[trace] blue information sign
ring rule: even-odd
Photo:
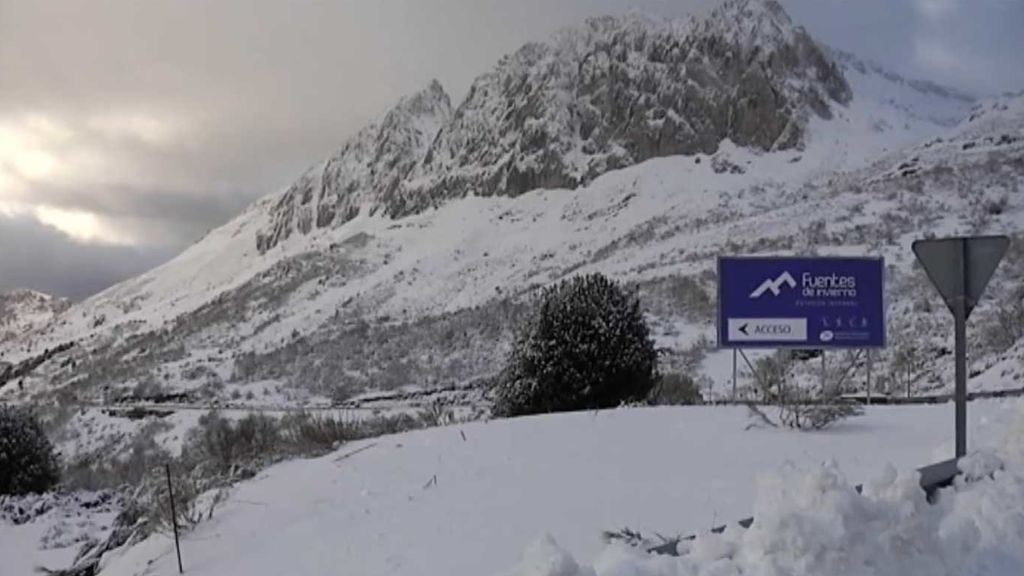
[[[718,339],[720,347],[730,348],[779,347],[804,348],[868,348],[885,346],[885,320],[883,294],[884,261],[879,258],[814,257],[721,257],[718,264],[719,293]]]

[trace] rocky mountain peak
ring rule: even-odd
[[[704,21],[710,25],[719,25],[725,28],[740,29],[749,35],[752,32],[761,32],[784,33],[795,25],[786,11],[777,0],[726,0],[713,9],[709,18]],[[743,23],[737,28],[736,23]]]
[[[442,126],[450,119],[452,112],[450,98],[438,81],[434,79],[426,88],[402,99],[378,121],[364,128],[346,142],[336,154],[308,171],[279,196],[271,210],[269,226],[257,233],[257,246],[261,253],[269,250],[295,233],[306,234],[316,229],[338,226],[354,218],[365,205],[373,212],[392,194],[422,157]]]
[[[418,117],[423,117],[441,115],[446,117],[450,116],[452,107],[449,96],[438,80],[432,79],[427,87],[412,95],[401,99],[391,112],[404,111]]]
[[[607,171],[659,156],[714,152],[723,140],[767,151],[801,146],[804,126],[810,114],[830,118],[832,103],[848,104],[851,90],[830,56],[772,0],[727,1],[701,21],[668,21],[637,15],[596,18],[556,35],[549,43],[531,43],[498,63],[495,69],[476,80],[448,126],[442,130],[415,175],[385,209],[397,218],[454,197],[469,195],[517,195],[536,188],[576,187]]]
[[[69,308],[71,303],[63,298],[59,298],[30,289],[16,289],[0,295],[0,342],[2,342],[44,325],[57,315]]]
[[[537,188],[575,188],[608,171],[660,156],[714,152],[726,138],[738,145],[768,151],[802,146],[805,125],[811,115],[830,118],[832,105],[849,103],[850,87],[829,54],[792,21],[775,0],[728,0],[701,20],[667,20],[636,14],[595,18],[556,34],[547,42],[530,43],[500,60],[494,69],[476,78],[455,112],[438,82],[403,100],[379,122],[362,131],[335,156],[302,177],[275,205],[272,226],[259,234],[258,247],[263,252],[291,234],[345,223],[364,206],[397,219],[466,195],[518,195]]]

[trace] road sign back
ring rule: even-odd
[[[914,252],[951,311],[955,312],[957,299],[964,298],[965,315],[969,316],[982,294],[1008,247],[1009,239],[1005,236],[965,237],[914,241],[912,247]]]
[[[965,237],[915,241],[912,246],[913,250],[934,284],[942,295],[954,317],[954,349],[955,377],[954,397],[955,405],[955,454],[957,458],[963,457],[967,450],[967,428],[966,399],[967,395],[966,338],[966,319],[977,303],[1008,247],[1009,239],[1004,236]]]

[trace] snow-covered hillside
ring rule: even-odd
[[[69,484],[95,487],[144,478],[115,534],[137,538],[140,501],[153,516],[152,467],[167,459],[218,479],[200,503],[214,501],[222,481],[246,479],[184,542],[188,574],[403,574],[569,576],[777,574],[1019,574],[1024,564],[1024,415],[1004,442],[1005,425],[1022,409],[1002,400],[971,403],[970,447],[996,450],[968,461],[975,481],[945,492],[936,507],[926,505],[911,476],[884,469],[888,461],[905,471],[951,456],[952,405],[868,407],[866,414],[819,433],[752,428],[744,408],[733,406],[639,408],[487,421],[490,387],[505,361],[513,332],[531,310],[538,289],[582,273],[601,272],[637,291],[656,343],[661,374],[694,381],[707,401],[732,400],[733,353],[715,348],[716,258],[738,254],[869,255],[885,257],[887,345],[869,360],[856,351],[788,355],[787,385],[834,386],[840,393],[863,394],[873,365],[872,393],[891,396],[948,393],[953,372],[951,318],[909,249],[916,238],[963,234],[1009,234],[1014,243],[969,322],[969,390],[1024,389],[1024,94],[981,100],[831,50],[794,23],[775,0],[727,0],[701,20],[671,21],[640,15],[592,19],[505,56],[455,103],[437,81],[401,100],[280,191],[263,198],[165,264],[74,305],[27,291],[0,298],[0,402],[33,404],[60,455]],[[17,546],[18,564],[0,562],[0,572],[69,564],[79,543],[107,535],[121,502],[112,492],[81,496],[0,499],[0,559]],[[287,421],[336,427],[316,448],[414,425],[374,428],[371,417],[398,413],[418,427],[467,414],[472,422],[352,442],[323,458],[285,462],[261,472],[226,458],[223,472],[206,471],[216,457],[197,446],[232,427],[205,415],[213,409],[230,421],[255,411]],[[699,533],[755,512],[760,520],[751,530],[698,539],[679,559],[650,557],[602,543],[599,532],[627,527],[651,536]],[[102,576],[168,576],[176,571],[169,537],[156,533],[103,556]],[[759,398],[752,369],[740,365],[737,399]],[[291,446],[261,460],[310,453]],[[274,428],[273,420],[253,418],[246,425]],[[768,473],[754,497],[754,475]],[[873,479],[862,495],[850,486]]]
[[[262,253],[294,234],[309,234],[312,230],[333,227],[351,220],[367,205],[372,213],[390,197],[394,195],[452,115],[449,97],[435,80],[423,91],[403,99],[378,123],[374,123],[360,131],[334,156],[305,174],[276,201],[272,209],[273,225],[257,234],[257,246]]]
[[[943,496],[944,506],[928,507],[911,470],[951,454],[952,406],[879,407],[828,432],[807,433],[745,428],[745,409],[701,407],[626,409],[479,422],[385,437],[346,446],[326,457],[282,463],[237,486],[212,517],[182,541],[185,572],[198,576],[301,574],[311,576],[345,573],[370,576],[502,574],[517,565],[522,551],[547,532],[565,551],[558,554],[589,561],[604,548],[601,531],[629,528],[651,536],[701,534],[692,557],[643,561],[634,557],[617,569],[598,564],[601,576],[636,574],[721,574],[710,570],[712,562],[755,547],[729,544],[744,532],[730,532],[729,540],[709,536],[709,529],[757,513],[771,536],[756,521],[752,536],[783,548],[767,549],[758,574],[926,574],[909,570],[926,565],[945,575],[945,557],[925,558],[942,541],[968,566],[986,554],[1022,567],[1018,545],[1024,544],[1024,483],[1019,476],[996,476],[997,486]],[[998,448],[1005,456],[1024,447],[1024,412],[1008,402],[984,402],[971,405],[972,447]],[[170,576],[177,572],[171,537],[157,534],[146,541],[108,555],[103,562],[103,576]],[[577,576],[532,553],[516,574],[524,576]],[[858,499],[851,485],[863,482],[877,504]],[[875,571],[856,572],[873,560],[856,554],[875,547]],[[1017,572],[967,572],[1003,576]],[[940,532],[937,518],[947,515]]]
[[[663,372],[693,371],[716,390],[725,389],[727,359],[713,351],[714,259],[726,253],[846,253],[886,256],[888,264],[890,342],[893,345],[877,359],[879,391],[940,391],[947,387],[948,320],[909,252],[910,241],[929,234],[981,232],[1020,234],[1024,216],[1024,111],[1018,97],[972,106],[969,98],[927,83],[907,80],[847,55],[831,55],[768,0],[731,1],[702,21],[666,22],[646,17],[602,18],[561,33],[548,43],[525,46],[474,82],[475,89],[454,110],[436,83],[401,102],[282,192],[261,200],[170,262],[71,307],[28,336],[0,345],[7,360],[30,368],[23,387],[0,386],[0,398],[66,407],[174,397],[177,403],[239,407],[324,405],[375,392],[474,386],[499,370],[511,335],[535,289],[580,272],[599,271],[638,287],[659,345],[667,348]],[[1024,257],[1015,250],[972,319],[972,386],[1013,386],[1021,349],[999,320],[1015,303]],[[767,140],[733,122],[697,130],[691,121],[712,112],[676,108],[691,81],[718,87],[701,93],[710,106],[734,112],[759,101],[756,118],[776,118],[784,128]],[[585,81],[566,63],[602,50],[620,56],[605,62],[615,74],[641,74],[617,85],[626,96],[604,93],[605,80],[576,92],[565,88]],[[538,151],[559,151],[558,177],[509,188],[508,170],[536,165]],[[786,85],[777,108],[760,108],[765,99],[733,98],[730,87],[749,80],[761,88]],[[677,146],[650,146],[651,130],[677,115]],[[624,110],[617,97],[649,106],[641,123],[617,133]],[[93,435],[92,450],[127,450],[132,436],[112,432]],[[561,108],[593,111],[595,141],[580,140],[581,118]],[[767,72],[735,67],[735,54],[754,54]],[[66,419],[67,427],[108,416],[90,413]],[[646,78],[671,102],[648,98]],[[776,145],[783,130],[798,130],[799,138]],[[673,38],[690,51],[662,52]],[[451,193],[431,194],[435,184],[451,185]],[[414,189],[430,201],[406,202]],[[63,447],[77,455],[79,442]]]
[[[32,290],[22,289],[0,294],[0,342],[6,343],[19,340],[32,331],[48,324],[56,316],[70,307],[71,303],[64,299],[55,297]],[[1,355],[0,360],[4,359]]]

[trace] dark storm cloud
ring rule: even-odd
[[[83,3],[58,0],[0,0],[0,156],[4,128],[45,125],[61,129],[33,133],[38,150],[53,157],[56,168],[34,179],[11,176],[13,168],[0,166],[0,210],[22,210],[20,219],[0,218],[0,229],[28,231],[31,206],[42,205],[94,214],[116,236],[139,248],[128,257],[124,249],[82,244],[37,226],[30,231],[60,262],[72,257],[100,259],[90,270],[105,270],[105,280],[80,281],[77,267],[56,268],[45,259],[13,265],[0,260],[0,273],[13,285],[45,277],[56,293],[82,293],[83,286],[103,286],[158,261],[234,215],[249,201],[281,188],[400,97],[438,78],[457,101],[476,75],[487,70],[501,55],[592,15],[638,10],[674,18],[706,11],[716,0],[438,0],[348,1],[220,0],[213,2],[178,0],[97,0]],[[883,63],[904,74],[938,80],[977,94],[1024,88],[1024,69],[1015,60],[1024,50],[1024,3],[1013,0],[782,0],[793,17],[819,39]],[[132,262],[124,267],[102,264],[115,252]]]
[[[59,232],[28,217],[0,217],[0,292],[26,287],[47,293],[75,299],[79,299],[97,292],[110,285],[112,279],[129,277],[148,270],[152,263],[170,257],[170,248],[112,246],[99,244],[84,244],[76,242]]]
[[[140,245],[184,246],[209,231],[212,227],[241,212],[253,200],[249,192],[238,190],[206,190],[201,195],[190,189],[170,189],[154,187],[136,187],[129,184],[121,184],[92,188],[84,195],[81,190],[41,184],[33,187],[33,195],[40,203],[100,215],[119,224],[129,238],[146,238]]]

